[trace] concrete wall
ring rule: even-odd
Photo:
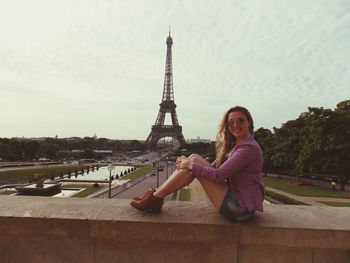
[[[137,211],[129,206],[129,200],[30,197],[0,196],[0,262],[153,262],[270,262],[330,262],[335,263],[350,262],[350,208],[345,208],[267,205],[264,213],[259,213],[251,222],[236,224],[230,223],[213,211],[211,206],[206,203],[182,202],[167,202],[160,214],[148,214]]]

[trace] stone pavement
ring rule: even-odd
[[[293,262],[313,263],[317,262],[350,263],[350,214],[348,208],[331,207],[266,205],[264,213],[259,213],[250,222],[240,223],[231,223],[207,205],[195,202],[178,202],[170,201],[165,203],[165,208],[159,214],[141,213],[129,206],[129,199],[109,200],[78,198],[59,198],[12,196],[0,196],[0,234],[0,259],[1,263],[24,262],[110,262],[114,260],[120,262],[159,262],[161,258],[166,263],[179,262],[253,262],[266,263]],[[40,247],[40,253],[34,248]]]
[[[331,202],[343,202],[349,204],[350,204],[350,199],[340,198],[334,198],[318,197],[300,196],[288,193],[274,188],[268,187],[266,185],[265,189],[288,197],[312,206],[327,206],[327,205],[320,202],[320,201]]]
[[[210,202],[206,194],[199,181],[195,179],[188,187],[190,191],[190,200],[196,202]]]
[[[265,189],[272,192],[282,195],[287,197],[298,201],[309,205],[316,206],[326,206],[325,204],[315,201],[312,199],[307,197],[301,196],[296,195],[285,192],[277,189],[265,186]]]

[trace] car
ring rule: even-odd
[[[151,176],[156,176],[156,174],[157,173],[153,172],[152,171]]]

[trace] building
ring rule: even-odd
[[[196,143],[200,143],[198,142],[203,143],[209,143],[211,142],[210,139],[201,139],[199,136],[195,139],[188,139],[187,142],[189,144]]]

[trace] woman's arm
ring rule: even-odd
[[[219,168],[210,167],[206,166],[202,166],[192,162],[192,174],[198,177],[206,178],[212,181],[219,182],[223,182],[230,176],[234,175],[242,169],[244,168],[256,158],[258,152],[256,148],[252,145],[241,145],[230,157],[229,157],[227,161],[222,164]]]

